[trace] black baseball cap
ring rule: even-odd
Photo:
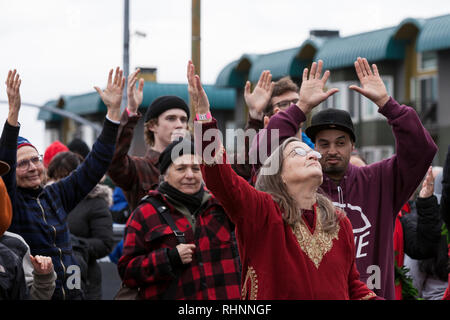
[[[350,114],[346,111],[338,109],[331,108],[320,111],[313,116],[311,120],[311,124],[305,131],[306,134],[314,143],[317,133],[323,130],[332,129],[340,130],[348,133],[353,141],[354,143],[356,140],[353,123]]]

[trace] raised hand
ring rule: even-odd
[[[261,73],[260,77],[256,86],[252,93],[250,89],[251,85],[250,81],[247,81],[245,86],[244,95],[245,101],[249,109],[250,116],[254,119],[263,119],[263,111],[270,101],[274,86],[274,82],[272,82],[272,76],[270,72],[266,70]]]
[[[37,255],[34,258],[31,254],[30,256],[31,262],[33,266],[35,274],[48,274],[52,272],[53,268],[52,259],[49,257]]]
[[[434,182],[435,178],[433,174],[432,168],[431,165],[427,172],[426,176],[422,184],[422,187],[420,191],[419,196],[421,198],[427,198],[433,195],[434,191]]]
[[[105,104],[108,110],[107,115],[111,120],[116,121],[120,121],[120,107],[122,99],[123,91],[125,84],[125,79],[123,76],[123,71],[117,66],[115,74],[113,80],[113,69],[111,69],[109,73],[107,86],[105,90],[103,91],[98,87],[95,86],[94,88],[98,93]]]
[[[318,63],[313,62],[308,77],[308,68],[304,68],[302,82],[299,94],[300,95],[300,99],[298,103],[299,108],[306,114],[308,113],[315,107],[332,95],[339,91],[337,88],[332,88],[325,92],[324,89],[327,81],[331,73],[327,70],[321,78],[322,69],[323,65],[323,61],[319,59]]]
[[[188,91],[196,114],[207,114],[210,110],[210,106],[208,98],[201,84],[199,76],[195,74],[195,67],[191,60],[189,61],[187,71],[188,87]]]
[[[386,88],[379,74],[376,64],[372,64],[372,70],[366,58],[362,58],[358,57],[354,63],[356,72],[362,87],[354,85],[349,86],[349,88],[363,95],[375,103],[380,108],[384,106],[388,102],[389,98]]]
[[[20,91],[21,80],[19,75],[16,71],[16,69],[12,70],[14,71],[9,70],[7,78],[5,82],[9,106],[8,123],[13,126],[18,126],[18,117],[21,104],[21,100]]]
[[[137,89],[136,87],[136,83],[138,79],[137,77],[140,72],[140,69],[137,69],[134,73],[130,74],[128,78],[127,94],[128,106],[127,105],[128,109],[131,113],[137,113],[137,111],[143,100],[143,95],[144,79],[139,79],[139,83]]]

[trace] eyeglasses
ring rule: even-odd
[[[311,149],[307,151],[304,149],[300,147],[297,147],[293,149],[290,154],[295,153],[294,156],[297,155],[304,157],[311,153],[314,156],[318,159],[321,159],[322,157],[322,155],[318,152],[312,149]]]
[[[293,99],[291,100],[285,100],[278,102],[273,105],[273,107],[285,108],[288,107],[292,104],[296,104],[299,100],[300,99]]]
[[[17,169],[21,170],[22,171],[28,170],[30,166],[30,162],[31,163],[36,166],[41,163],[42,159],[42,155],[37,155],[39,156],[35,156],[29,159],[25,159],[18,162],[17,163]]]

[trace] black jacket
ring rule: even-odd
[[[29,295],[25,280],[22,262],[22,258],[17,255],[14,251],[10,249],[0,242],[0,300],[21,300],[28,299]]]
[[[92,299],[96,300],[101,299],[101,269],[95,260],[105,257],[112,251],[114,243],[112,224],[112,217],[109,208],[112,202],[112,191],[109,187],[99,184],[90,192],[88,196],[73,209],[68,217],[68,223],[71,234],[76,236],[78,242],[82,242],[87,244],[87,254],[84,258],[87,265],[87,278],[85,295],[86,299]],[[79,255],[78,259],[81,259]]]
[[[415,203],[410,201],[411,209],[411,213],[402,215],[400,219],[403,228],[404,238],[404,252],[412,258],[418,260],[430,258],[436,255],[441,236],[441,227],[442,225],[439,214],[439,208],[436,197],[434,195],[428,198],[418,198]]]

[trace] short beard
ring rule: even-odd
[[[346,168],[345,167],[337,166],[324,166],[323,168],[323,172],[328,175],[342,175],[345,171]]]

